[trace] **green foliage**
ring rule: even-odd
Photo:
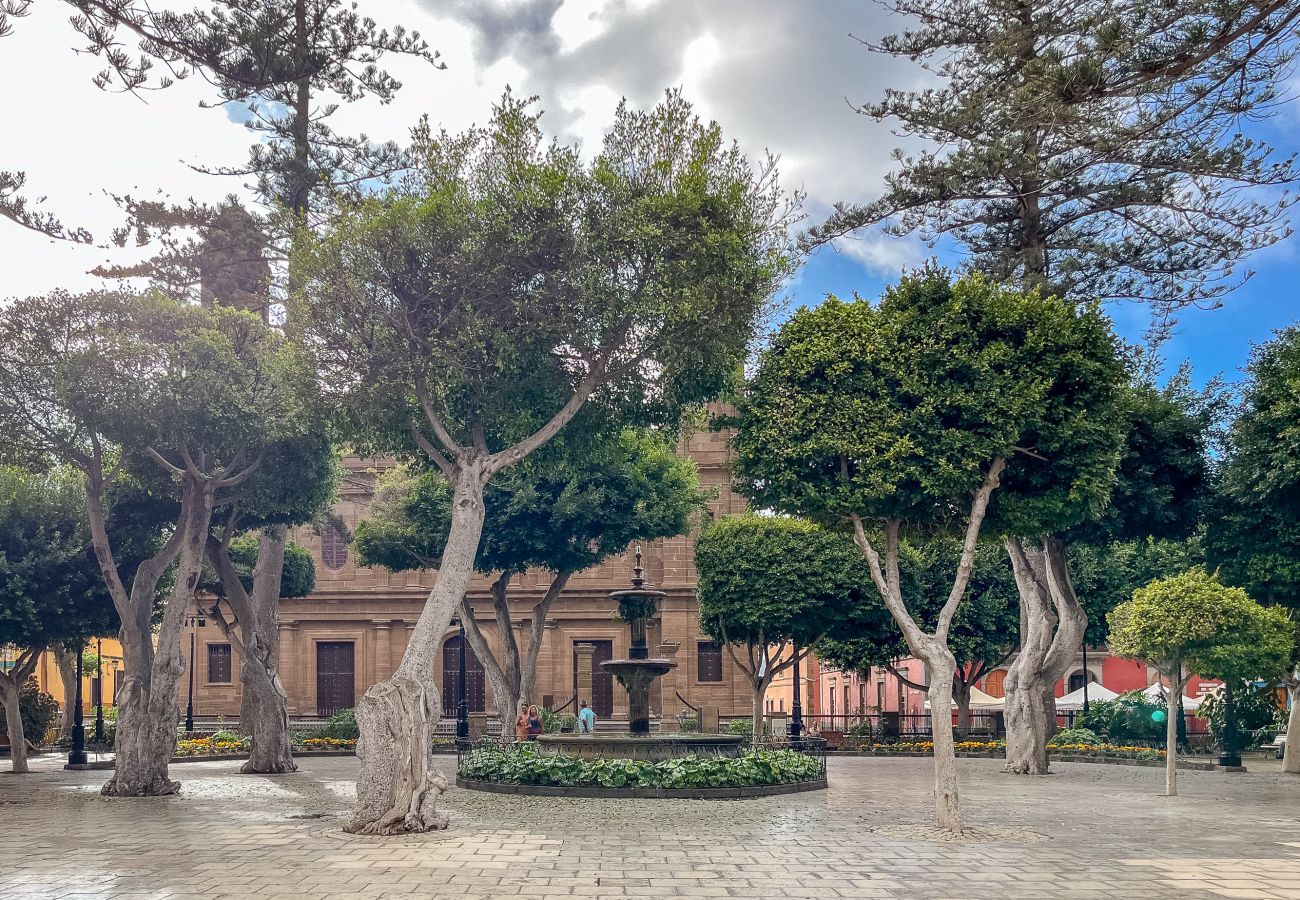
[[[90,549],[85,510],[85,494],[79,478],[65,468],[37,472],[0,466],[0,644],[15,644],[22,647],[42,647],[62,641],[75,646],[95,634],[110,633],[117,628],[117,614],[101,578],[98,563]]]
[[[22,686],[19,693],[19,711],[26,740],[36,745],[40,744],[47,730],[59,714],[59,705],[52,695],[40,690],[35,677],[29,677]],[[0,734],[7,734],[7,723],[4,715],[0,713]]]
[[[955,615],[949,637],[949,649],[954,653],[959,669],[981,663],[988,667],[998,664],[1018,641],[1019,625],[1018,593],[1006,554],[998,544],[983,541],[978,545],[966,597]],[[941,536],[925,540],[906,540],[900,547],[900,577],[910,613],[925,630],[933,630],[952,583],[954,561],[960,553],[955,539]],[[855,616],[835,630],[833,637],[818,645],[818,657],[840,668],[865,673],[868,669],[909,655],[904,639],[892,621]]]
[[[1296,51],[1296,26],[1290,5],[1176,0],[1030,5],[995,0],[896,0],[888,5],[905,23],[900,33],[865,42],[870,49],[926,66],[914,90],[887,88],[861,111],[878,120],[890,119],[907,142],[879,198],[861,206],[841,206],[813,236],[819,241],[882,222],[889,233],[955,241],[966,250],[972,267],[1000,282],[1040,287],[1073,301],[1116,300],[1152,302],[1165,316],[1185,304],[1209,305],[1242,282],[1236,267],[1247,255],[1288,235],[1285,200],[1252,199],[1242,187],[1286,185],[1297,177],[1295,161],[1242,132],[1240,120],[1274,111]]]
[[[295,267],[304,280],[290,316],[358,445],[408,455],[416,452],[411,423],[438,420],[461,447],[505,448],[540,429],[579,389],[583,371],[592,371],[596,387],[589,404],[643,420],[675,424],[685,406],[713,399],[738,370],[765,304],[790,267],[787,243],[788,207],[770,166],[755,170],[714,124],[700,121],[688,104],[673,92],[654,110],[640,114],[621,104],[598,154],[586,165],[575,148],[546,142],[530,104],[505,95],[486,126],[455,135],[417,128],[410,175],[393,191],[345,202],[329,233],[295,248]]]
[[[1226,586],[1200,568],[1155,581],[1136,591],[1132,599],[1116,607],[1109,615],[1109,647],[1115,654],[1145,660],[1168,667],[1175,663],[1186,663],[1192,670],[1209,677],[1270,678],[1281,674],[1293,647],[1293,627],[1283,611],[1259,606],[1240,589]]]
[[[337,713],[324,725],[314,731],[311,736],[324,738],[347,739],[359,739],[359,732],[354,709],[345,709]]]
[[[1238,733],[1244,732],[1251,733],[1269,729],[1268,739],[1279,723],[1279,713],[1285,714],[1285,706],[1280,701],[1276,690],[1271,684],[1258,687],[1249,680],[1240,680],[1233,685],[1232,702]],[[1196,717],[1206,720],[1212,737],[1222,747],[1226,723],[1226,703],[1223,689],[1219,688],[1203,697],[1195,712]]]
[[[1158,712],[1167,712],[1167,703],[1162,699],[1152,699],[1139,690],[1126,693],[1108,701],[1090,702],[1088,714],[1076,717],[1074,730],[1088,730],[1112,742],[1119,743],[1143,742],[1150,743],[1159,743],[1165,740],[1166,726],[1153,715]]]
[[[1167,540],[1148,538],[1097,544],[1078,542],[1071,543],[1067,551],[1072,583],[1088,618],[1086,640],[1091,647],[1105,644],[1107,633],[1106,615],[1115,607],[1131,598],[1136,590],[1155,580],[1180,573],[1204,562],[1201,538],[1195,536],[1185,540]]]
[[[546,708],[541,708],[540,713],[544,733],[575,732],[577,719],[574,715],[557,714]]]
[[[581,416],[565,432],[525,460],[498,475],[484,491],[485,521],[475,565],[482,572],[520,571],[534,567],[560,571],[581,571],[625,550],[630,543],[680,535],[689,529],[692,516],[703,508],[707,495],[700,487],[696,463],[678,457],[668,439],[647,431],[613,429],[591,424],[592,416]],[[442,474],[399,466],[380,477],[368,517],[356,527],[354,543],[361,565],[383,565],[394,572],[437,565],[451,527],[451,489]]]
[[[280,593],[280,598],[293,598],[307,596],[314,590],[316,574],[315,563],[311,551],[295,542],[286,542]],[[255,534],[244,534],[231,540],[230,555],[246,591],[252,591],[252,574],[257,562],[259,547],[259,537]],[[219,585],[213,583],[211,589],[219,591]]]
[[[1001,532],[1033,535],[1063,529],[1098,514],[1108,499],[1122,439],[1117,397],[1125,375],[1108,322],[1097,309],[1001,288],[977,275],[953,282],[946,272],[931,268],[906,277],[875,306],[860,299],[848,304],[831,297],[816,309],[801,309],[779,330],[739,404],[736,471],[738,488],[756,504],[835,523],[855,514],[869,520],[901,520],[922,528],[943,528],[962,517],[993,459],[1006,458],[1007,467],[990,509],[991,527]]]
[[[870,576],[860,551],[849,537],[826,530],[810,522],[786,516],[750,515],[723,518],[705,528],[697,538],[695,550],[701,628],[716,638],[751,645],[757,650],[792,640],[805,647],[852,616],[880,618],[879,603],[871,604]]]
[[[1071,744],[1081,744],[1096,745],[1104,743],[1100,736],[1094,731],[1089,728],[1076,726],[1076,727],[1058,730],[1048,742],[1049,747]]]
[[[459,774],[463,778],[499,783],[558,786],[586,786],[612,788],[655,788],[678,789],[768,785],[812,780],[821,776],[820,764],[812,757],[790,750],[751,750],[736,758],[690,756],[656,762],[613,759],[583,760],[561,754],[543,755],[529,749],[476,748],[460,767]]]
[[[245,738],[245,736],[235,731],[227,729],[221,729],[208,736],[213,743],[222,742],[242,742]]]

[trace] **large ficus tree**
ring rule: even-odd
[[[934,722],[950,722],[955,659],[949,644],[954,619],[968,587],[982,525],[995,495],[1007,484],[1020,494],[1023,509],[1033,509],[1034,487],[1066,481],[1099,508],[1108,495],[1121,437],[1115,401],[1124,373],[1110,325],[1096,309],[1003,288],[976,274],[953,282],[945,271],[929,269],[907,276],[877,304],[829,299],[815,309],[801,310],[781,329],[762,358],[740,404],[736,470],[741,490],[759,506],[786,510],[852,528],[879,594],[902,632],[910,652],[929,666],[929,698]],[[956,532],[960,538],[951,578],[931,629],[914,617],[915,600],[904,597],[899,565],[905,526],[919,534]],[[951,728],[935,727],[935,793],[939,826],[961,831]]]
[[[1300,326],[1294,324],[1254,350],[1241,409],[1231,428],[1222,474],[1210,506],[1205,539],[1206,555],[1227,583],[1243,587],[1261,602],[1288,609],[1296,625],[1290,669],[1286,679],[1290,702],[1284,772],[1300,775]]]
[[[846,532],[832,532],[809,521],[787,516],[744,515],[721,519],[701,532],[695,544],[700,627],[726,647],[735,665],[744,673],[752,688],[752,733],[757,741],[763,734],[764,695],[774,677],[812,654],[825,636],[842,628],[848,622],[874,621],[879,628],[886,616],[879,603],[870,601],[870,578],[861,555]]]
[[[921,89],[886,89],[881,99],[860,108],[864,116],[896,122],[901,134],[920,141],[920,149],[895,152],[897,164],[878,200],[840,208],[813,236],[824,241],[879,222],[892,234],[954,239],[970,256],[970,265],[999,281],[1083,301],[1114,300],[1149,302],[1162,321],[1186,304],[1212,305],[1242,281],[1235,268],[1250,254],[1288,234],[1284,200],[1272,190],[1297,178],[1294,160],[1241,133],[1242,116],[1270,116],[1297,49],[1300,14],[1287,0],[1089,0],[1067,3],[1039,0],[896,0],[886,4],[916,26],[867,44],[872,50],[922,63],[936,77]]]
[[[965,733],[970,727],[972,689],[979,680],[1004,663],[1016,647],[1019,624],[1018,595],[1012,573],[1002,549],[996,542],[984,540],[977,545],[966,597],[953,617],[948,643],[956,663],[952,687],[959,732]],[[840,668],[865,674],[872,667],[884,668],[913,690],[928,691],[928,684],[913,681],[893,664],[909,654],[906,641],[893,622],[858,616],[819,646],[818,657]],[[948,564],[960,552],[953,537],[942,536],[920,541],[902,541],[899,552],[900,593],[909,599],[909,609],[922,627],[932,630],[943,607],[950,578]]]
[[[1105,548],[1122,542],[1185,541],[1197,527],[1209,473],[1208,444],[1216,407],[1214,386],[1202,391],[1191,390],[1183,371],[1161,389],[1143,381],[1123,386],[1113,409],[1123,437],[1116,466],[1113,449],[1097,442],[1085,428],[1066,437],[1071,443],[1039,446],[1037,456],[1025,462],[1026,479],[1006,482],[990,509],[991,526],[1003,535],[1021,597],[1020,647],[1004,681],[1007,736],[1007,772],[1044,775],[1050,770],[1046,744],[1055,729],[1055,686],[1073,665],[1092,624],[1092,637],[1100,640],[1100,623],[1117,598],[1105,590],[1090,598],[1080,591],[1071,568],[1071,547]],[[1076,394],[1093,389],[1088,373],[1079,373]],[[1102,493],[1078,491],[1079,481],[1103,487]],[[1110,581],[1122,573],[1109,572]]]
[[[109,632],[118,621],[89,544],[84,493],[77,475],[63,468],[39,472],[0,465],[0,644],[22,647],[12,667],[0,672],[0,704],[4,707],[13,773],[29,772],[19,700],[20,691],[46,649],[66,645],[78,650],[90,636]],[[67,705],[72,705],[72,693],[67,693]]]
[[[532,698],[547,614],[573,575],[626,551],[630,544],[685,534],[705,500],[694,463],[675,454],[673,445],[661,436],[633,429],[588,431],[577,425],[489,483],[484,492],[484,524],[474,569],[492,578],[490,591],[500,653],[495,652],[466,598],[459,607],[468,640],[492,684],[494,702],[501,722],[511,721],[520,704]],[[401,465],[380,478],[368,517],[357,525],[354,542],[361,565],[382,565],[392,571],[439,567],[450,531],[453,493],[444,474]],[[511,620],[510,580],[529,569],[551,572],[550,584],[528,611],[527,637],[522,647]]]
[[[177,685],[186,665],[179,644],[184,618],[198,585],[213,512],[226,506],[258,471],[275,444],[298,437],[303,423],[304,372],[287,343],[251,314],[217,308],[186,307],[163,297],[100,293],[77,296],[60,293],[11,303],[0,315],[0,447],[9,456],[63,461],[84,476],[89,534],[105,586],[120,617],[126,676],[119,704],[114,775],[102,789],[109,797],[173,794],[180,786],[167,776],[176,737]],[[118,481],[146,471],[161,471],[175,507],[167,538],[131,572],[122,572],[118,556],[124,529],[111,531],[105,502]],[[171,568],[173,577],[155,629],[155,597],[161,580]]]
[[[487,126],[456,135],[416,129],[415,169],[398,190],[345,204],[336,226],[296,256],[304,284],[290,315],[330,397],[346,415],[357,443],[397,454],[421,453],[451,485],[451,518],[437,580],[394,677],[370,688],[358,707],[362,768],[351,832],[388,833],[446,827],[434,803],[445,782],[431,767],[431,737],[437,705],[432,665],[435,649],[471,578],[484,522],[484,488],[497,473],[524,459],[561,431],[587,402],[638,420],[674,422],[683,406],[715,397],[744,360],[747,342],[789,264],[785,243],[791,213],[770,162],[756,168],[678,95],[674,94],[648,113],[621,106],[598,154],[586,165],[574,148],[545,142],[530,104],[505,96]]]

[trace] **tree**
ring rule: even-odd
[[[770,160],[757,170],[676,93],[645,114],[621,106],[601,150],[589,165],[572,148],[544,143],[535,112],[507,94],[487,126],[456,135],[416,129],[415,169],[396,192],[347,203],[334,230],[301,248],[303,288],[290,312],[331,396],[349,414],[357,443],[401,455],[421,451],[442,471],[452,489],[452,517],[438,578],[394,677],[371,688],[358,706],[362,768],[351,832],[386,833],[444,827],[447,819],[434,808],[442,779],[431,770],[434,650],[469,582],[481,537],[486,483],[555,437],[588,401],[630,421],[674,423],[683,407],[713,398],[738,369],[765,303],[788,270],[786,237],[790,214]]]
[[[705,528],[695,541],[700,627],[726,646],[735,665],[747,676],[753,692],[753,736],[759,741],[763,733],[764,694],[775,676],[812,655],[823,638],[851,618],[873,617],[878,627],[886,623],[878,602],[866,610],[870,578],[860,552],[847,535],[834,533],[807,521],[785,516],[744,515],[724,518]],[[743,658],[737,653],[738,646],[746,651]]]
[[[109,796],[167,795],[179,790],[166,771],[176,739],[176,687],[185,666],[179,638],[199,580],[212,514],[235,499],[278,443],[299,438],[306,423],[304,372],[287,343],[250,314],[218,308],[184,307],[162,297],[99,293],[77,296],[57,294],[18,301],[0,311],[0,427],[5,455],[37,462],[56,459],[78,470],[84,478],[88,526],[101,575],[119,616],[126,674],[120,697],[114,774],[102,791]],[[173,516],[166,539],[130,571],[121,570],[119,554],[131,528],[111,528],[106,506],[110,491],[129,477],[162,485]],[[153,608],[159,584],[175,563],[156,634]]]
[[[265,774],[294,772],[286,692],[278,675],[278,608],[281,598],[305,596],[314,588],[315,571],[310,551],[285,540],[286,527],[312,522],[335,497],[338,481],[336,455],[319,425],[302,424],[305,432],[299,439],[280,443],[268,452],[259,471],[246,483],[239,498],[231,498],[222,510],[220,524],[207,536],[206,557],[217,578],[216,599],[209,613],[241,658],[241,728],[251,736],[250,757],[240,771]],[[230,613],[229,619],[222,610],[223,601]]]
[[[1240,677],[1244,671],[1265,679],[1282,671],[1293,646],[1293,627],[1283,611],[1258,605],[1240,589],[1224,586],[1201,568],[1153,582],[1135,592],[1132,599],[1116,607],[1108,616],[1110,649],[1116,654],[1147,661],[1159,667],[1169,679],[1170,697],[1181,697],[1187,668],[1212,677]],[[1176,796],[1177,715],[1167,716],[1166,741],[1166,795]]]
[[[949,236],[970,253],[971,266],[998,281],[1078,300],[1148,301],[1164,324],[1181,306],[1214,304],[1244,280],[1234,270],[1251,253],[1289,234],[1284,211],[1291,200],[1253,200],[1244,188],[1275,188],[1296,180],[1294,157],[1276,159],[1270,147],[1240,133],[1241,119],[1271,115],[1297,49],[1300,15],[1286,0],[1211,2],[1204,0],[1127,0],[1065,4],[1014,0],[894,0],[891,10],[919,21],[919,27],[866,44],[871,50],[922,62],[942,84],[917,90],[886,89],[882,100],[860,108],[868,118],[897,120],[902,134],[938,146],[911,154],[895,151],[898,166],[878,201],[840,209],[812,235],[819,242],[883,221],[892,234],[920,233],[930,241]]]
[[[1005,662],[1016,645],[1019,624],[1017,587],[1001,547],[983,540],[977,545],[966,597],[954,615],[948,645],[956,660],[952,695],[957,707],[957,728],[964,734],[970,726],[971,691],[977,681]],[[900,545],[900,593],[910,600],[910,609],[920,625],[927,630],[934,629],[948,585],[947,561],[960,556],[960,550],[952,537],[938,537],[920,542],[903,540]],[[846,670],[865,673],[872,667],[883,667],[914,690],[928,691],[929,685],[913,681],[893,664],[908,653],[903,636],[892,624],[883,629],[875,621],[836,631],[837,637],[822,642],[817,653],[821,659]]]
[[[825,523],[851,524],[879,594],[902,631],[910,653],[930,667],[929,698],[934,722],[950,721],[956,660],[948,643],[954,619],[969,584],[981,527],[995,493],[1005,482],[1020,495],[1017,507],[1026,520],[1034,512],[1035,484],[1043,491],[1070,482],[1074,502],[1100,507],[1108,492],[1120,442],[1113,401],[1123,374],[1108,323],[1095,308],[1078,309],[1065,301],[1000,288],[978,274],[953,282],[947,273],[931,268],[906,277],[874,306],[860,299],[848,304],[831,297],[816,309],[798,311],[763,354],[740,407],[736,470],[741,488],[759,506],[803,514]],[[916,601],[904,597],[899,569],[904,523],[916,534],[959,532],[960,550],[932,631],[915,619]],[[935,728],[935,794],[940,828],[961,831],[951,728]]]
[[[1202,391],[1192,391],[1185,368],[1162,389],[1141,380],[1118,392],[1117,419],[1124,436],[1116,469],[1108,448],[1095,444],[1092,457],[1069,444],[1053,449],[1035,445],[1039,454],[1093,467],[1092,484],[1111,484],[1106,502],[1098,507],[1095,495],[1078,495],[1074,480],[1043,478],[1041,472],[1028,484],[1028,498],[1016,484],[1005,485],[990,511],[995,526],[1003,531],[1021,597],[1021,645],[1004,681],[1007,734],[1007,772],[1042,775],[1050,771],[1046,743],[1055,730],[1055,685],[1066,674],[1088,632],[1091,612],[1099,622],[1109,608],[1147,580],[1130,583],[1123,592],[1090,597],[1079,591],[1071,567],[1072,547],[1083,543],[1106,549],[1122,542],[1143,543],[1154,537],[1166,542],[1188,539],[1196,527],[1208,478],[1208,443],[1221,391],[1214,383]],[[1177,566],[1152,572],[1151,577],[1180,570]],[[1101,577],[1112,582],[1121,573],[1114,569]],[[1081,432],[1087,448],[1087,431]]]
[[[1209,518],[1205,540],[1207,556],[1226,582],[1242,587],[1263,602],[1288,609],[1298,623],[1287,684],[1290,700],[1284,772],[1300,775],[1300,434],[1296,424],[1300,419],[1300,404],[1295,387],[1300,376],[1300,326],[1293,325],[1253,351],[1241,410],[1231,428],[1222,473]]]
[[[460,613],[469,642],[491,682],[498,718],[507,727],[522,702],[533,696],[537,662],[549,610],[574,574],[622,553],[633,541],[648,541],[684,534],[705,500],[694,463],[676,456],[672,445],[659,435],[630,429],[587,433],[580,427],[557,438],[518,465],[502,473],[484,489],[484,524],[474,569],[493,578],[490,589],[501,655],[494,653],[466,598],[461,600]],[[392,571],[438,567],[445,551],[452,514],[452,489],[443,474],[399,466],[379,479],[369,517],[357,525],[354,542],[361,565],[382,565]],[[521,649],[510,615],[509,586],[513,577],[531,568],[553,572],[549,586],[529,612],[528,639]]]
[[[28,772],[23,720],[20,715],[20,694],[44,650],[60,642],[79,647],[91,636],[109,631],[117,624],[113,605],[100,579],[94,554],[88,550],[89,536],[85,516],[84,494],[75,477],[60,469],[39,473],[0,465],[0,643],[22,647],[12,668],[0,672],[0,702],[5,710],[13,773]]]

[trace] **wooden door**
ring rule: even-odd
[[[322,718],[328,718],[345,709],[352,708],[355,703],[355,680],[354,643],[350,641],[316,642],[317,666],[317,715]]]
[[[442,707],[444,717],[456,718],[459,699],[459,671],[461,647],[460,635],[455,635],[444,641],[443,653]],[[468,712],[475,713],[484,712],[486,708],[485,683],[485,673],[482,663],[477,657],[472,647],[466,641],[466,702]]]
[[[592,660],[592,696],[590,700],[591,707],[598,717],[608,718],[613,716],[614,680],[612,675],[602,670],[600,664],[613,658],[612,641],[608,640],[582,641],[595,647]],[[577,654],[575,649],[573,657],[573,669],[574,675],[573,688],[576,695],[578,689],[577,678]],[[577,698],[580,700],[589,698]]]

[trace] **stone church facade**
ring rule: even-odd
[[[399,663],[437,572],[427,570],[397,573],[357,566],[354,555],[338,531],[326,527],[320,534],[302,528],[293,538],[314,553],[317,570],[316,590],[307,597],[282,601],[279,619],[279,669],[293,718],[322,718],[354,705],[371,685],[388,677]],[[575,712],[579,683],[603,722],[627,719],[626,693],[598,668],[602,659],[627,657],[629,640],[628,627],[618,620],[608,592],[628,585],[634,565],[632,547],[624,554],[574,576],[551,608],[539,657],[534,703],[570,713]],[[726,652],[702,633],[698,623],[692,534],[650,543],[643,548],[647,580],[668,593],[648,633],[651,652],[676,659],[677,667],[661,680],[661,689],[652,699],[652,714],[670,723],[692,706],[714,706],[722,716],[748,716],[751,704],[749,686]],[[240,700],[239,657],[211,620],[194,625],[194,704],[197,717],[238,719]],[[702,483],[717,494],[708,506],[710,518],[743,512],[745,502],[730,490],[727,466],[730,453],[725,433],[700,432],[683,441],[680,451],[698,464]],[[345,458],[345,473],[336,512],[350,528],[365,517],[376,477],[392,462]],[[511,617],[522,649],[527,639],[521,627],[549,582],[550,572],[526,572],[511,583]],[[458,629],[449,627],[434,662],[446,717],[454,716],[460,641]],[[475,617],[495,652],[501,650],[486,577],[476,576],[469,591]],[[496,714],[491,688],[472,652],[467,662],[467,702],[472,713]]]

